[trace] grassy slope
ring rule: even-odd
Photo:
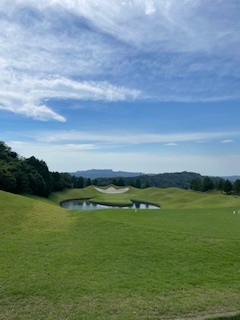
[[[66,190],[63,192],[56,192],[49,199],[57,204],[61,201],[68,199],[81,198],[91,198],[95,201],[103,202],[122,203],[129,203],[130,200],[143,200],[153,202],[161,206],[161,208],[207,208],[212,208],[231,207],[238,206],[240,202],[240,198],[237,198],[216,192],[203,193],[175,188],[157,188],[137,189],[131,186],[128,192],[121,194],[106,194],[96,191],[93,186],[82,189],[76,189]]]
[[[122,202],[131,199],[142,199],[158,203],[167,209],[155,210],[103,210],[90,212],[69,211],[62,209],[51,202],[14,195],[0,191],[1,238],[0,249],[1,302],[0,309],[1,319],[72,319],[168,319],[239,310],[240,292],[239,284],[240,276],[239,264],[240,224],[240,215],[233,215],[231,210],[239,208],[239,199],[216,194],[200,194],[177,189],[158,189],[150,188],[144,191],[132,188],[128,194],[119,195]],[[68,190],[62,194],[56,193],[51,197],[56,203],[66,198],[89,197],[98,197],[109,202],[109,195],[99,194],[91,187],[81,190]]]

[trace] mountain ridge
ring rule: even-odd
[[[69,174],[74,175],[72,176],[94,179],[105,178],[120,178],[118,177],[127,178],[145,176],[153,177],[156,176],[176,174],[176,172],[164,173],[149,173],[137,172],[119,171],[115,171],[111,169],[90,169],[88,170],[79,170],[75,172],[69,172]],[[238,175],[226,176],[221,176],[223,175],[217,177],[233,182],[240,178],[240,176]],[[207,175],[200,175],[199,173],[199,177],[203,177]],[[209,177],[214,177],[210,175],[209,175]]]
[[[81,170],[74,172],[70,172],[70,174],[75,176],[78,177],[88,178],[92,179],[103,178],[107,178],[126,177],[135,177],[143,175],[155,175],[153,174],[147,174],[140,172],[134,172],[118,171],[114,171],[111,169],[92,169],[88,170]]]
[[[221,178],[225,179],[223,180],[228,180],[232,182],[234,182],[239,179],[240,179],[240,176],[238,175],[234,175],[230,176],[221,176]]]

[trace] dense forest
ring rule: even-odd
[[[36,195],[43,197],[48,197],[52,191],[60,191],[66,188],[83,188],[90,185],[103,186],[111,184],[118,186],[124,186],[129,185],[137,188],[158,187],[177,187],[187,189],[191,189],[204,192],[210,190],[217,189],[228,194],[234,193],[240,195],[240,178],[233,183],[218,177],[201,176],[200,174],[190,172],[172,173],[167,173],[149,176],[150,175],[142,175],[134,177],[101,178],[92,180],[89,178],[78,177],[68,173],[50,172],[46,163],[42,160],[37,159],[33,156],[26,158],[21,157],[2,141],[0,141],[0,190],[6,191],[19,194],[24,194],[24,193]]]
[[[4,142],[0,141],[0,189],[6,191],[14,193],[26,193],[40,196],[44,197],[48,197],[51,192],[63,190],[65,188],[71,187],[71,177],[66,174],[62,174],[57,172],[49,172],[47,165],[43,160],[39,160],[33,156],[29,158],[24,158],[20,156],[9,147]]]
[[[233,183],[228,180],[219,177],[215,177],[203,176],[197,173],[189,172],[177,172],[175,173],[167,173],[152,175],[140,175],[142,176],[124,178],[122,177],[110,179],[108,178],[101,178],[97,179],[98,185],[102,186],[107,185],[111,183],[118,186],[130,185],[138,188],[157,187],[163,188],[172,187],[176,187],[184,189],[190,189],[203,192],[209,191],[214,189],[219,190],[228,194],[235,193],[239,195],[240,191],[240,178]]]

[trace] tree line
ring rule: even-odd
[[[26,158],[21,157],[2,141],[0,141],[0,190],[18,194],[25,194],[23,193],[31,194],[43,197],[48,197],[52,191],[61,191],[66,188],[82,188],[93,183],[92,181],[81,177],[77,178],[72,176],[68,173],[50,172],[46,163],[42,160],[40,160],[33,156]]]
[[[216,177],[204,177],[196,173],[187,172],[175,173],[167,173],[150,176],[144,175],[136,177],[100,178],[91,180],[90,178],[77,177],[68,173],[50,172],[46,163],[42,160],[40,160],[33,156],[26,158],[21,157],[2,141],[0,141],[0,190],[6,191],[19,194],[27,193],[43,197],[48,197],[51,192],[64,190],[66,188],[83,188],[91,185],[100,186],[105,186],[111,184],[118,186],[132,186],[137,188],[160,187],[176,187],[195,190],[204,192],[215,189],[219,190],[228,194],[234,193],[240,195],[240,178],[233,183],[228,180]]]
[[[212,179],[210,177],[206,176],[202,179],[198,178],[193,179],[191,183],[191,189],[196,191],[200,191],[204,192],[209,191],[214,189],[219,190],[228,194],[234,193],[235,194],[240,195],[240,179],[235,180],[233,184],[230,180],[226,179],[220,179],[214,183]]]
[[[214,190],[218,190],[227,194],[235,194],[240,195],[240,179],[237,179],[233,184],[230,180],[217,177],[201,176],[200,174],[191,172],[182,172],[178,173],[165,173],[151,176],[145,175],[137,176],[135,179],[131,177],[132,178],[99,178],[97,183],[101,186],[107,185],[111,183],[118,186],[126,186],[130,185],[138,188],[159,187],[163,188],[168,187],[176,187],[184,189],[191,189],[195,191],[204,192]]]
[[[139,188],[156,187],[160,188],[175,187],[185,189],[190,189],[193,180],[196,179],[202,183],[204,177],[197,173],[183,171],[185,172],[166,173],[151,175],[142,175],[134,177],[114,178],[98,178],[98,183],[103,186],[106,185],[113,184],[121,186],[122,185],[128,185],[133,186]],[[211,179],[214,184],[222,179],[218,177],[212,177]]]
[[[103,185],[101,180],[81,177],[77,177],[68,173],[50,172],[46,163],[42,160],[40,160],[33,156],[26,158],[21,157],[2,141],[0,141],[0,190],[2,190],[18,194],[30,194],[48,198],[51,192],[64,190],[66,188],[83,188],[92,185],[100,186],[107,185],[111,183],[117,186],[124,186],[125,182],[123,178],[112,179],[104,182]],[[140,188],[143,186],[138,178],[136,181],[132,181],[130,185]]]

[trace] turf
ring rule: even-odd
[[[92,186],[81,190],[71,190],[55,194],[48,200],[20,196],[0,191],[1,240],[0,244],[1,282],[0,319],[42,319],[46,320],[105,319],[171,319],[201,316],[227,312],[238,312],[240,308],[240,261],[239,256],[240,234],[240,215],[231,213],[240,207],[239,199],[215,193],[205,194],[176,189],[161,189],[149,188],[143,191],[132,188],[128,193],[119,195],[99,195]],[[61,209],[58,202],[68,198],[91,197],[105,201],[113,200],[123,202],[131,199],[151,201],[161,205],[161,210],[131,210],[111,209],[95,211],[73,211]]]
[[[96,191],[92,185],[83,189],[69,189],[62,192],[55,192],[49,199],[57,204],[61,201],[68,199],[83,198],[90,198],[94,201],[102,203],[108,202],[123,204],[128,204],[130,200],[138,200],[150,202],[158,204],[162,208],[212,208],[231,207],[235,206],[238,207],[240,202],[240,197],[235,197],[223,194],[214,191],[202,193],[203,192],[197,192],[176,188],[156,188],[138,189],[131,186],[128,192],[121,194],[106,194]]]

